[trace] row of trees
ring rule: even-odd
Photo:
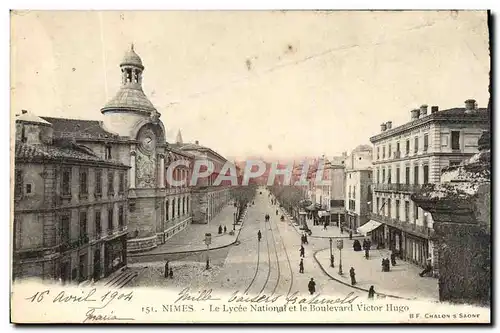
[[[235,204],[237,211],[237,220],[239,220],[243,212],[245,207],[254,200],[256,193],[257,189],[257,185],[251,184],[247,186],[236,186],[231,188],[230,192]]]
[[[282,186],[277,185],[269,187],[270,192],[274,195],[283,207],[297,220],[300,208],[305,208],[312,203],[309,201],[305,200],[305,194],[303,188],[295,186]]]

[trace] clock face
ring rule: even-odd
[[[149,133],[145,135],[141,141],[141,146],[145,152],[149,153],[153,152],[156,144],[154,135],[151,133]]]

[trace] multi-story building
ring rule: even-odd
[[[324,157],[313,165],[311,174],[309,178],[310,190],[310,197],[312,202],[318,205],[318,217],[325,217],[330,222],[337,225],[345,223],[345,209],[344,205],[345,195],[345,163],[347,156],[346,152],[342,156],[338,156],[328,159]],[[321,165],[323,165],[323,174],[320,178],[317,173],[321,171]],[[323,183],[317,185],[316,180],[321,178]]]
[[[347,159],[345,164],[346,168],[345,170],[346,174],[345,190],[346,196],[345,200],[346,218],[346,227],[356,233],[357,228],[369,221],[369,215],[371,211],[372,191],[372,147],[368,145],[360,145],[353,150],[351,154]]]
[[[371,233],[378,242],[383,242],[390,248],[400,253],[402,258],[423,266],[430,257],[437,272],[438,266],[437,252],[432,239],[433,233],[433,222],[431,214],[422,210],[410,199],[410,195],[427,183],[436,183],[440,181],[441,170],[446,166],[459,164],[478,151],[477,142],[482,133],[488,129],[490,120],[486,109],[477,108],[475,100],[466,100],[464,108],[455,108],[439,111],[437,106],[433,106],[429,115],[426,105],[411,111],[411,121],[393,129],[390,121],[381,125],[381,133],[370,138],[375,154],[373,161],[374,180],[373,184],[374,196],[371,218],[375,228],[379,223],[381,227]]]
[[[208,161],[212,162],[214,166],[214,170],[210,176],[199,179],[191,194],[192,200],[191,210],[193,223],[207,224],[215,217],[230,200],[230,184],[226,181],[217,184],[217,178],[227,161],[225,158],[210,148],[200,145],[198,140],[193,143],[176,142],[172,146],[182,152],[188,153],[193,156],[195,161],[200,160]]]
[[[210,221],[228,199],[228,191],[221,187],[211,187],[215,176],[205,179],[207,183],[190,188],[187,184],[183,186],[169,186],[166,175],[170,164],[180,159],[188,166],[174,168],[174,180],[189,178],[194,158],[207,158],[215,162],[219,170],[225,159],[208,148],[183,145],[180,133],[177,138],[179,145],[167,145],[164,126],[159,113],[143,92],[142,75],[145,68],[132,46],[120,63],[121,75],[121,86],[118,92],[101,110],[105,121],[41,117],[37,117],[26,112],[19,116],[16,123],[16,196],[14,204],[14,273],[15,277],[34,276],[67,280],[98,279],[126,264],[126,253],[153,249],[186,227],[191,221],[193,213],[198,221]],[[204,200],[209,204],[202,208]]]
[[[24,111],[16,119],[15,164],[13,278],[22,278],[35,277],[45,279],[60,279],[65,282],[72,281],[97,280],[108,275],[126,264],[128,209],[127,174],[129,167],[119,161],[107,159],[89,148],[78,144],[71,140],[55,136],[57,127],[46,120]],[[91,129],[96,135],[99,129]]]

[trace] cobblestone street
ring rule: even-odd
[[[206,252],[200,246],[200,252],[190,253],[171,253],[183,248],[181,240],[202,242],[192,235],[198,234],[198,227],[215,232],[217,241],[221,244],[233,242],[237,236],[222,235],[218,237],[216,230],[219,224],[224,225],[224,221],[219,217],[212,227],[192,225],[189,229],[174,237],[162,247],[164,251],[155,250],[143,257],[147,262],[139,262],[141,258],[136,258],[131,267],[147,267],[134,281],[132,285],[145,286],[207,288],[223,291],[236,291],[242,294],[288,295],[297,292],[302,295],[307,295],[307,284],[312,277],[315,281],[317,294],[344,295],[351,293],[366,298],[368,288],[373,285],[378,293],[391,297],[437,299],[437,279],[419,277],[420,268],[398,259],[398,264],[385,274],[381,272],[380,264],[381,258],[389,254],[379,250],[370,250],[370,260],[365,260],[363,252],[352,251],[352,240],[344,238],[345,234],[341,234],[338,227],[332,226],[325,230],[318,226],[313,228],[313,237],[308,237],[309,244],[305,244],[304,273],[299,273],[301,235],[302,231],[287,219],[280,222],[281,211],[276,215],[277,206],[271,205],[266,190],[255,198],[255,204],[249,207],[236,244],[225,248],[210,251],[211,270],[205,270]],[[342,252],[343,268],[343,276],[338,275],[339,251],[333,241],[333,251],[335,259],[335,268],[330,268],[329,237],[342,237],[344,241],[344,248]],[[174,279],[166,279],[163,275],[165,260],[169,260],[174,272]],[[355,267],[357,283],[356,288],[350,287],[349,267]],[[232,222],[231,205],[225,211],[226,225]],[[263,239],[258,243],[257,234],[260,229]],[[266,223],[264,217],[266,213],[271,216],[270,221]],[[176,242],[169,247],[170,241]]]

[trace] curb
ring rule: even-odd
[[[190,250],[180,251],[169,252],[153,253],[149,253],[145,252],[129,255],[126,257],[134,258],[138,258],[148,256],[170,255],[180,254],[184,254],[202,252],[206,251],[206,249],[198,249],[194,250]],[[235,240],[232,242],[225,245],[223,245],[216,247],[210,248],[210,250],[215,250],[222,249],[236,244],[240,241],[239,240],[240,233],[243,227],[244,222],[243,221],[245,218],[247,214],[247,210],[245,210],[241,219],[242,223]]]
[[[319,250],[318,250],[313,253],[313,256],[315,260],[323,272],[331,279],[346,286],[350,287],[354,289],[360,290],[365,292],[368,293],[368,289],[363,288],[355,286],[352,285],[339,279],[334,277],[329,273],[327,271],[320,262],[317,257],[318,252],[320,252],[329,249],[327,248]],[[414,300],[416,299],[407,298],[399,296],[381,293],[376,292],[375,294],[387,297],[405,300]]]

